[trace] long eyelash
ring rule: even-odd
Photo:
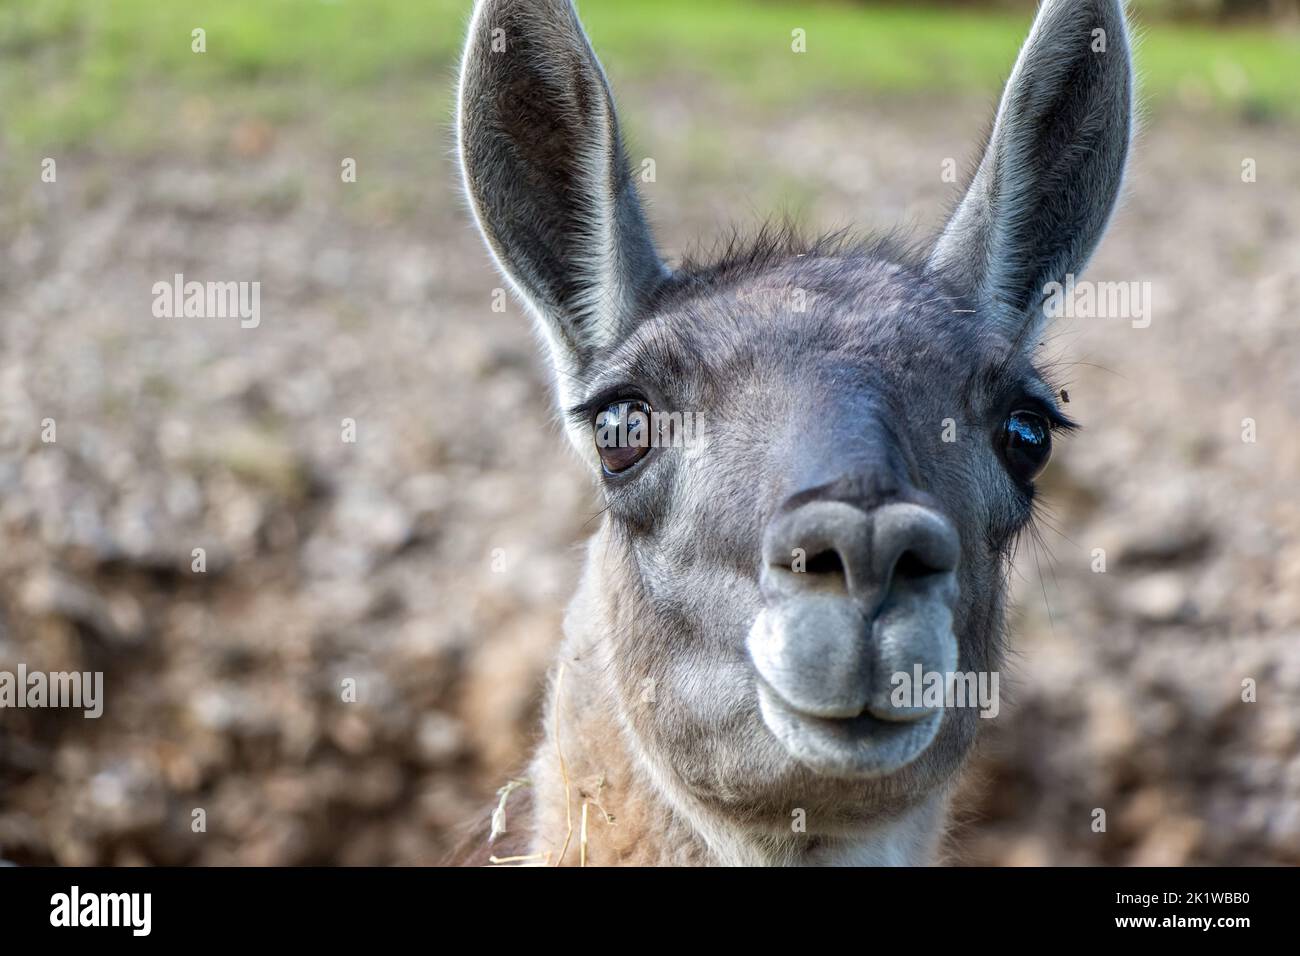
[[[1068,434],[1081,429],[1082,425],[1065,414],[1054,403],[1034,394],[1024,394],[1019,401],[1013,403],[1013,409],[1017,408],[1038,414],[1046,420],[1050,431],[1054,434]]]
[[[593,423],[593,413],[598,409],[595,401],[588,401],[565,410],[563,414],[568,423],[575,426],[583,426]]]
[[[1070,366],[1084,364],[1079,362],[1067,363],[1059,361],[1054,361],[1046,364],[1038,364],[1034,370],[1038,380],[1049,392],[1052,398],[1046,398],[1040,395],[1028,397],[1037,407],[1038,411],[1046,418],[1053,433],[1059,432],[1065,434],[1081,429],[1082,425],[1065,414],[1056,398],[1068,383],[1065,379],[1065,370]]]
[[[580,425],[592,424],[596,413],[615,400],[619,395],[618,389],[603,389],[591,398],[566,410],[564,414],[572,423]]]
[[[1044,417],[1048,420],[1049,427],[1053,433],[1069,434],[1081,430],[1082,425],[1062,413],[1057,409],[1048,408]]]
[[[563,415],[573,423],[579,425],[588,425],[593,423],[596,414],[607,406],[621,401],[636,402],[646,402],[638,390],[628,385],[614,385],[602,389],[589,399],[564,411]]]

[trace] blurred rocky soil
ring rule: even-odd
[[[58,711],[0,711],[0,858],[23,863],[363,864],[436,862],[455,824],[483,813],[534,741],[537,697],[598,499],[554,428],[540,364],[518,306],[492,312],[493,275],[456,195],[439,116],[380,156],[360,151],[358,184],[339,183],[337,153],[300,127],[199,126],[173,151],[141,161],[97,153],[61,158],[57,188],[27,176],[0,199],[0,669],[103,670],[107,700],[101,720]],[[1048,346],[1084,431],[1061,448],[1050,468],[1041,544],[1024,542],[1016,581],[1015,656],[1003,683],[1004,704],[963,787],[952,857],[968,863],[1300,863],[1300,320],[1300,135],[1294,129],[1172,116],[1153,118],[1139,151],[1128,200],[1089,277],[1152,283],[1153,320],[1142,330],[1121,319],[1076,319],[1057,328]],[[762,111],[683,90],[624,90],[624,106],[659,173],[646,192],[670,253],[794,194],[810,223],[935,224],[952,187],[939,179],[945,157],[967,161],[985,105],[824,103],[814,111]],[[178,272],[193,280],[260,280],[262,323],[153,317],[151,287]],[[1242,157],[1257,159],[1258,182],[1241,182]],[[1256,421],[1257,441],[1242,442],[1242,419]],[[207,571],[192,572],[193,548],[205,549]],[[1241,701],[1244,679],[1256,681],[1257,702]],[[55,420],[57,441],[42,442],[42,420]],[[1106,832],[1093,832],[1094,808],[1106,810]],[[356,442],[343,441],[344,418],[356,421]],[[206,832],[193,833],[194,810],[205,810]]]

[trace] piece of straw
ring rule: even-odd
[[[580,849],[580,867],[586,867],[588,839],[588,802],[584,801],[581,808]]]
[[[529,785],[530,781],[523,779],[512,779],[505,785],[498,789],[499,803],[492,813],[491,822],[491,829],[488,840],[490,845],[498,836],[507,833],[506,804],[509,796],[516,789]]]
[[[555,863],[557,867],[562,865],[570,842],[573,830],[573,825],[571,809],[571,788],[560,739],[560,727],[561,689],[565,671],[565,664],[561,662],[557,674],[555,695],[554,736],[556,751],[565,792],[566,816],[566,835],[559,855]]]

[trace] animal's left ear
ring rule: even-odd
[[[1082,269],[1100,240],[1117,200],[1126,164],[1132,125],[1132,75],[1123,0],[1045,0],[1011,75],[998,110],[990,140],[970,187],[931,253],[930,266],[947,273],[972,294],[996,307],[1010,337],[1032,347],[1042,326],[1044,287]]]

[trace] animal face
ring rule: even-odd
[[[609,88],[569,1],[486,0],[476,9],[460,90],[460,149],[467,190],[489,248],[533,314],[554,367],[567,434],[600,483],[607,507],[580,592],[581,629],[607,667],[619,716],[654,771],[701,803],[773,830],[788,825],[789,806],[805,806],[846,829],[917,801],[951,777],[974,739],[978,711],[897,696],[899,674],[987,673],[998,667],[1007,551],[1031,518],[1035,478],[1046,464],[1054,435],[1071,427],[1034,360],[1046,285],[1082,268],[1099,239],[1118,195],[1130,134],[1131,90],[1123,11],[1115,0],[1047,0],[1020,56],[969,190],[937,240],[918,252],[884,243],[815,242],[769,232],[713,263],[666,266],[654,247],[623,153]]]
[[[957,309],[963,298],[883,248],[789,258],[778,243],[749,274],[684,288],[600,359],[584,400],[571,410],[571,426],[597,456],[608,507],[600,561],[615,570],[608,587],[622,605],[612,661],[624,696],[634,701],[648,684],[659,689],[656,706],[629,709],[638,729],[695,793],[732,801],[741,781],[752,781],[754,805],[831,777],[862,806],[884,776],[932,785],[952,771],[974,735],[976,710],[894,707],[894,674],[985,672],[997,667],[1005,555],[1032,512],[1033,478],[1046,462],[1053,431],[1068,426],[1043,378],[1018,349],[975,313]],[[696,433],[674,443],[675,435],[614,431],[609,421],[698,415]],[[803,309],[790,307],[796,289]]]

